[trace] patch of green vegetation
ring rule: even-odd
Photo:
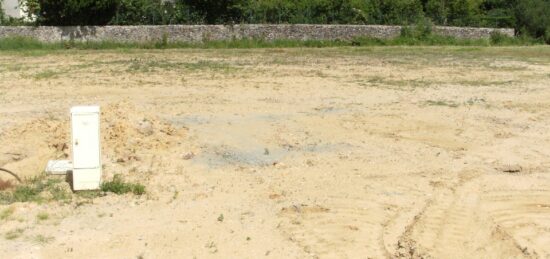
[[[23,234],[24,230],[25,229],[18,228],[17,229],[10,231],[9,230],[6,234],[5,232],[5,239],[9,240],[13,240],[18,238]]]
[[[26,37],[9,37],[0,39],[0,50],[22,50],[26,51],[31,50],[40,50],[45,51],[71,49],[84,50],[117,49],[164,49],[187,48],[218,49],[240,49],[263,48],[317,48],[351,46],[400,46],[404,45],[411,46],[428,46],[443,45],[466,46],[509,46],[543,44],[542,41],[524,37],[511,37],[500,34],[495,34],[487,39],[461,39],[452,37],[433,34],[429,31],[423,31],[417,32],[418,29],[407,29],[405,28],[398,37],[383,39],[364,37],[357,37],[350,40],[296,40],[284,39],[268,40],[256,38],[226,40],[222,41],[184,42],[169,42],[163,40],[140,43],[117,42],[107,41],[94,42],[90,41],[86,42],[81,42],[69,41],[58,43],[43,43],[35,39]]]
[[[33,75],[33,78],[37,80],[56,78],[57,78],[58,75],[64,73],[60,71],[48,70],[44,70]]]
[[[444,106],[454,108],[458,107],[461,105],[467,106],[471,106],[481,104],[485,104],[486,102],[484,98],[481,98],[473,97],[461,103],[453,101],[447,100],[439,100],[433,101],[435,100],[430,100],[426,101],[426,105],[433,106]]]
[[[469,86],[500,86],[509,85],[514,83],[517,81],[511,80],[504,81],[498,80],[494,80],[496,81],[490,80],[460,80],[453,82],[460,85]]]
[[[426,87],[431,86],[434,82],[421,79],[401,80],[389,79],[379,76],[372,76],[363,81],[363,80],[358,81],[359,84],[365,86],[383,86],[387,87],[401,90],[422,87]]]
[[[8,219],[12,214],[13,216],[13,214],[15,210],[13,207],[9,207],[5,209],[0,213],[0,220],[4,220]]]
[[[0,50],[50,50],[59,49],[60,45],[54,44],[43,43],[35,39],[27,37],[23,37],[17,36],[19,37],[7,37],[0,39]]]
[[[435,101],[431,100],[427,100],[429,101],[426,101],[426,104],[430,106],[444,106],[448,107],[455,108],[459,106],[460,105],[452,101],[444,100],[439,100]]]
[[[172,197],[172,201],[177,199],[179,195],[179,191],[175,190]]]
[[[211,61],[206,61],[202,60],[194,63],[186,63],[184,64],[185,68],[192,70],[205,70],[224,71],[228,71],[233,70],[236,68],[228,64],[223,62]]]
[[[11,199],[12,197],[12,202],[23,202],[36,201],[40,201],[43,199],[39,195],[41,191],[38,187],[33,186],[29,185],[19,185],[21,186],[17,186],[12,194]]]
[[[469,98],[466,102],[465,100],[464,104],[470,106],[478,104],[486,104],[486,100],[483,98],[479,98],[475,97],[473,98]]]
[[[145,186],[139,183],[132,183],[126,182],[120,174],[116,174],[111,181],[107,181],[102,183],[100,187],[101,191],[106,192],[111,192],[117,194],[121,194],[130,193],[130,192],[136,195],[141,195],[145,194]]]
[[[36,202],[59,201],[67,200],[71,198],[71,194],[65,189],[61,187],[62,180],[58,179],[46,179],[44,175],[26,180],[23,184],[17,185],[13,190],[0,192],[0,204],[10,204],[16,202]]]
[[[45,212],[41,212],[39,213],[38,213],[36,217],[38,219],[36,220],[43,221],[49,219],[49,214]]]
[[[184,69],[193,70],[208,70],[228,72],[235,70],[237,68],[225,62],[211,61],[207,60],[203,60],[195,62],[175,62],[163,60],[151,60],[133,59],[128,62],[129,64],[127,71],[130,72],[153,72],[158,69],[165,70]]]
[[[2,66],[5,72],[6,71],[11,72],[15,72],[23,70],[26,67],[21,64],[17,64],[9,63],[7,64],[2,64]]]
[[[49,243],[53,241],[54,239],[54,237],[49,236],[45,236],[41,234],[38,235],[32,238],[32,241],[37,244],[41,245]]]
[[[222,222],[224,221],[224,215],[222,214],[220,214],[217,219],[217,221]]]

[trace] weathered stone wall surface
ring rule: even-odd
[[[306,40],[342,40],[351,39],[358,36],[364,36],[376,38],[389,38],[398,36],[402,26],[364,25],[306,25],[302,24],[292,25],[246,24],[248,25],[177,25],[155,26],[84,26],[56,27],[42,26],[38,27],[22,26],[0,26],[0,38],[18,36],[31,37],[43,42],[78,41],[104,41],[127,42],[143,42],[160,41],[164,38],[170,42],[198,42],[206,40],[226,40],[246,38],[260,38],[268,40],[281,39]],[[433,33],[461,38],[488,38],[493,32],[497,31],[505,35],[514,36],[514,29],[475,28],[465,27],[443,27],[437,26],[433,28]]]

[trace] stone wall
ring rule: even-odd
[[[399,36],[401,26],[363,25],[258,25],[251,24],[249,25],[185,25],[147,26],[92,26],[60,27],[0,26],[0,38],[18,36],[31,37],[43,42],[78,41],[104,41],[127,42],[146,42],[166,40],[170,42],[198,42],[206,40],[226,40],[246,38],[260,38],[268,40],[279,39],[308,40],[334,40],[338,39],[345,40],[360,36],[364,36],[376,38],[389,38]],[[433,28],[433,33],[461,38],[488,38],[492,32],[497,31],[505,35],[514,36],[514,29],[508,29],[453,27],[441,27],[437,26]]]

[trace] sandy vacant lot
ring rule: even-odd
[[[501,48],[457,47],[403,47],[237,50],[158,50],[27,52],[0,53],[0,165],[27,178],[41,174],[48,160],[70,156],[68,111],[72,105],[99,104],[102,108],[104,181],[120,173],[129,181],[144,183],[147,195],[113,195],[90,197],[75,194],[69,201],[31,202],[0,205],[0,258],[322,258],[550,258],[550,47]]]

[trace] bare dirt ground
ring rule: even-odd
[[[102,143],[105,181],[118,173],[147,187],[147,195],[113,195],[86,199],[81,197],[70,202],[20,203],[0,206],[0,258],[341,258],[550,258],[550,47],[479,48],[475,47],[377,47],[371,48],[232,50],[149,50],[36,52],[0,53],[0,165],[27,178],[42,173],[48,160],[70,156],[68,111],[72,105],[99,104],[102,109]]]

